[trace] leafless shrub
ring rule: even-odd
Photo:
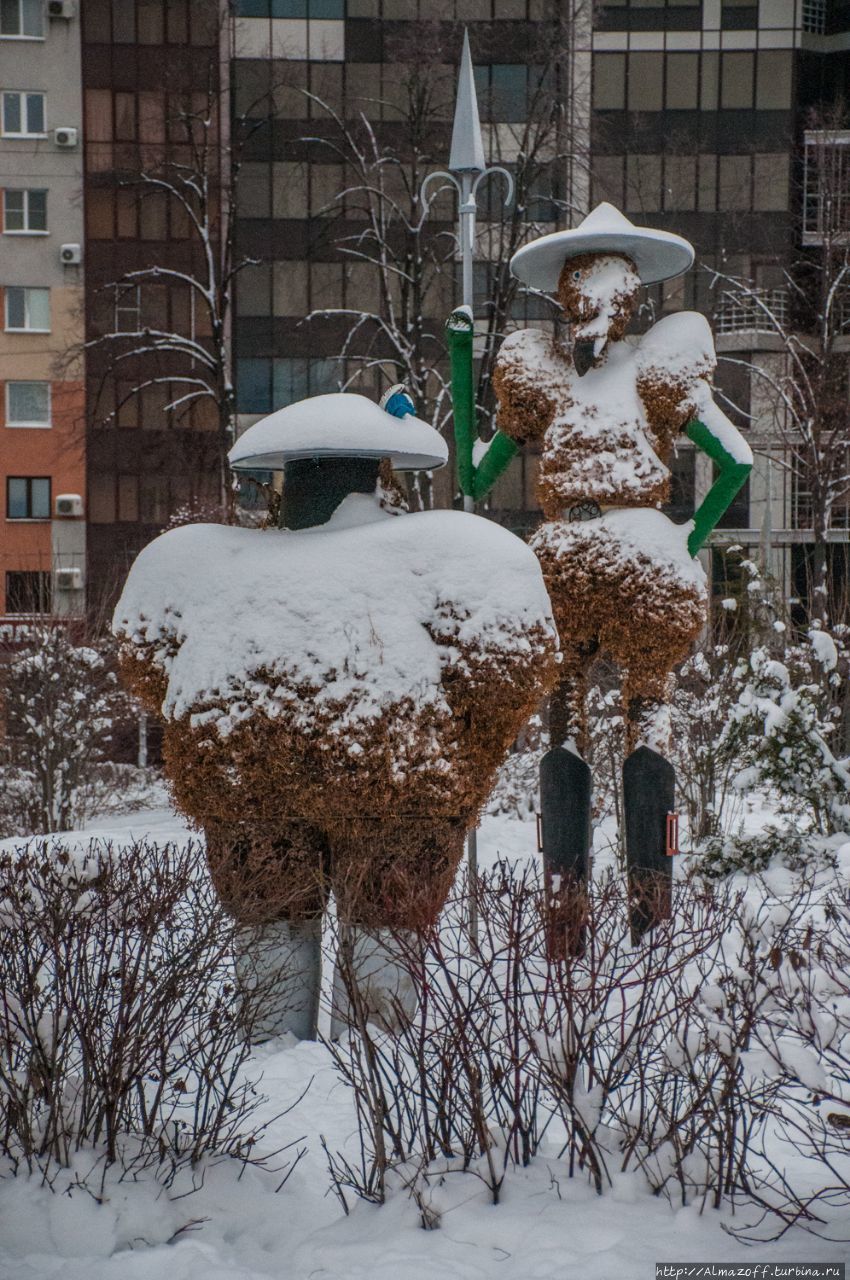
[[[841,899],[831,900],[819,931],[811,924],[823,895],[813,879],[799,876],[781,892],[756,880],[747,891],[692,879],[675,886],[673,918],[658,925],[637,946],[630,941],[627,884],[616,874],[601,875],[584,896],[576,954],[557,956],[545,945],[542,888],[535,870],[501,865],[478,879],[479,949],[471,956],[460,922],[467,887],[461,884],[440,925],[427,940],[392,935],[400,962],[421,994],[416,1014],[393,1032],[378,1029],[357,1007],[355,972],[343,976],[354,997],[346,1034],[331,1046],[338,1070],[355,1095],[360,1143],[358,1162],[328,1153],[336,1186],[381,1203],[392,1187],[404,1187],[424,1209],[429,1178],[466,1170],[483,1179],[495,1204],[510,1166],[530,1163],[545,1141],[564,1163],[567,1176],[586,1176],[601,1194],[620,1171],[639,1170],[654,1193],[682,1204],[751,1206],[781,1223],[819,1224],[818,1204],[850,1203],[850,1174],[842,1166],[850,1124],[850,1010],[848,909]],[[805,1196],[786,1179],[774,1152],[777,1133],[832,1171],[827,1189]]]
[[[753,1199],[762,1211],[761,1217],[736,1233],[748,1239],[775,1238],[796,1223],[828,1239],[834,1233],[833,1213],[850,1205],[850,911],[845,893],[837,884],[816,910],[799,911],[796,894],[773,907],[772,917],[788,915],[770,945],[771,979],[768,987],[772,1014],[754,1027],[749,1067],[750,1074],[769,1083],[775,1096],[770,1137],[759,1154],[764,1173]],[[814,1177],[802,1188],[787,1174],[788,1149],[812,1163]]]
[[[13,1172],[40,1172],[47,1184],[83,1150],[93,1152],[103,1180],[110,1169],[134,1178],[147,1169],[169,1187],[181,1170],[199,1171],[208,1158],[226,1156],[264,1165],[274,1158],[257,1155],[257,1143],[265,1128],[253,1119],[262,1097],[243,1073],[258,993],[238,991],[232,979],[233,928],[208,881],[200,846],[135,843],[126,847],[91,844],[86,852],[73,852],[54,841],[36,841],[0,854],[0,1150]]]
[[[0,764],[5,782],[0,795],[0,835],[9,836],[71,829],[108,797],[115,780],[108,761],[114,724],[128,713],[129,700],[117,683],[111,639],[84,636],[79,627],[60,620],[34,621],[22,634],[0,641]]]

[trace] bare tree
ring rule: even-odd
[[[850,136],[843,110],[838,107],[826,116],[812,117],[805,144],[803,245],[783,272],[784,288],[767,291],[721,270],[714,273],[721,304],[742,308],[752,316],[753,325],[779,339],[779,358],[768,365],[722,357],[727,362],[746,366],[761,382],[771,407],[780,454],[772,453],[773,460],[792,474],[795,487],[797,523],[810,522],[813,538],[811,592],[813,617],[825,620],[830,610],[828,548],[835,511],[850,500],[850,408],[847,391],[850,362],[846,345],[850,327]]]
[[[99,287],[104,330],[86,342],[86,353],[102,366],[101,388],[113,380],[123,389],[101,419],[108,423],[149,388],[162,388],[160,413],[183,426],[194,423],[214,432],[221,507],[228,508],[230,490],[227,454],[236,434],[236,399],[231,362],[231,321],[236,279],[245,268],[259,261],[240,252],[236,242],[236,213],[244,158],[254,134],[268,123],[265,100],[271,89],[226,125],[228,101],[221,88],[219,57],[210,57],[203,91],[186,91],[182,84],[167,90],[168,110],[164,124],[165,143],[140,148],[137,168],[115,174],[119,185],[142,205],[159,203],[180,226],[184,252],[167,266],[156,262],[118,276]],[[219,45],[227,39],[231,22],[230,4],[224,3],[218,11]],[[155,306],[166,290],[173,300],[168,307]]]
[[[420,414],[440,429],[448,419],[450,404],[443,324],[457,298],[455,283],[456,242],[453,192],[448,185],[432,184],[425,205],[420,192],[426,175],[446,166],[459,41],[448,42],[440,24],[422,22],[392,50],[394,65],[400,69],[392,100],[379,96],[364,99],[358,112],[350,105],[338,110],[311,94],[334,127],[330,135],[303,139],[346,166],[347,181],[325,211],[340,214],[335,245],[345,259],[370,266],[377,288],[371,300],[355,298],[351,306],[315,308],[309,319],[342,317],[349,323],[340,354],[345,363],[341,383],[352,386],[379,376],[408,384]],[[478,231],[478,259],[493,264],[484,309],[486,325],[478,376],[478,400],[483,425],[492,413],[491,371],[519,286],[509,273],[508,260],[523,241],[552,226],[544,218],[573,208],[564,174],[576,160],[574,139],[568,137],[571,67],[574,63],[573,18],[559,12],[559,16],[542,26],[534,48],[527,50],[527,94],[517,110],[520,123],[491,126],[493,160],[513,169],[516,198],[507,211],[495,186]],[[424,505],[431,505],[428,490],[420,495]],[[373,124],[376,115],[392,124]]]

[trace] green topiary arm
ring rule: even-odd
[[[485,497],[517,453],[518,448],[513,440],[497,430],[476,467],[473,455],[476,434],[475,395],[473,368],[473,318],[468,308],[461,307],[453,311],[446,325],[446,336],[451,362],[451,387],[458,484],[463,494],[478,501]]]
[[[686,433],[696,446],[716,463],[720,473],[694,516],[694,527],[688,538],[688,550],[694,558],[707,541],[710,535],[745,483],[752,469],[752,454],[747,443],[712,401],[710,406],[700,406],[703,417],[709,419],[709,424],[695,417],[686,428]]]
[[[456,468],[459,487],[464,496],[472,496],[474,483],[473,446],[475,435],[475,400],[473,370],[473,318],[468,308],[462,307],[453,311],[446,324],[446,338],[450,353],[451,373],[451,389],[454,433],[456,448]]]

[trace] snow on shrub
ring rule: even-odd
[[[360,1140],[358,1162],[325,1147],[333,1185],[347,1212],[349,1192],[380,1204],[398,1189],[412,1196],[428,1229],[440,1225],[433,1192],[450,1174],[473,1173],[497,1203],[509,1171],[544,1153],[554,1171],[585,1178],[602,1195],[620,1174],[634,1172],[651,1191],[677,1204],[737,1209],[735,1232],[763,1239],[795,1221],[817,1226],[821,1206],[850,1206],[850,1172],[845,1151],[850,1118],[850,918],[843,883],[831,872],[754,879],[746,889],[687,880],[676,885],[673,917],[633,947],[629,934],[627,889],[621,877],[603,874],[590,885],[583,908],[583,953],[555,961],[545,952],[543,891],[534,870],[501,864],[478,881],[479,949],[471,955],[463,926],[466,886],[460,885],[439,930],[423,941],[399,932],[392,942],[421,998],[415,1018],[392,1034],[352,1015],[347,1034],[330,1046],[339,1074],[354,1094]],[[789,1182],[782,1142],[818,1163],[822,1193]],[[344,974],[349,989],[357,975]]]
[[[0,653],[0,762],[5,782],[0,797],[0,836],[69,829],[81,824],[96,805],[105,799],[115,782],[106,760],[115,721],[127,715],[128,699],[116,682],[111,640],[83,644],[67,624],[49,621],[30,626],[22,643],[7,643]]]
[[[692,865],[702,875],[710,879],[718,879],[738,873],[757,874],[773,866],[782,866],[797,872],[836,864],[835,856],[829,842],[800,832],[792,827],[780,828],[769,824],[763,832],[752,834],[715,834],[702,841]]]
[[[234,986],[230,959],[235,927],[222,909],[205,872],[201,846],[137,843],[120,848],[94,842],[85,850],[71,850],[54,841],[35,839],[22,846],[0,849],[0,1161],[15,1173],[39,1172],[48,1184],[83,1151],[101,1178],[116,1168],[134,1177],[147,1168],[168,1186],[182,1169],[197,1171],[215,1155],[253,1161],[261,1128],[252,1117],[262,1098],[242,1074],[257,992],[248,997]]]

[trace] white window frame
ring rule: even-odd
[[[141,286],[137,284],[115,285],[113,327],[115,333],[138,333],[141,328]],[[135,318],[131,327],[125,327],[125,322],[123,318],[126,314]]]
[[[6,286],[4,293],[4,313],[5,331],[13,333],[50,333],[50,289],[45,287]],[[31,307],[29,295],[37,291],[48,295],[48,326],[44,328],[39,328],[29,323]],[[23,327],[12,326],[9,321],[9,296],[13,289],[19,289],[24,293],[24,318],[25,322]]]
[[[29,227],[30,215],[30,197],[33,191],[43,191],[47,194],[47,188],[5,188],[3,192],[3,234],[14,236],[45,236],[49,234],[49,228],[35,229]],[[15,194],[22,191],[24,198],[24,227],[20,229],[9,229],[6,225],[7,213],[6,202],[9,194]]]
[[[6,381],[5,398],[5,426],[14,429],[50,429],[52,425],[52,388],[50,382],[43,379],[12,379]],[[11,403],[10,388],[14,385],[22,385],[28,383],[38,383],[47,387],[47,421],[43,422],[26,421],[28,422],[11,421]]]
[[[13,523],[43,523],[51,519],[53,492],[52,476],[6,476],[6,521]],[[12,480],[24,481],[27,486],[28,507],[32,510],[33,506],[33,494],[32,483],[36,480],[46,481],[48,486],[47,505],[47,513],[43,515],[37,515],[13,516],[9,514],[9,485]]]
[[[0,40],[29,40],[44,41],[46,38],[46,17],[44,4],[42,2],[41,7],[41,30],[40,34],[25,33],[21,30],[17,33],[9,33],[0,31]],[[19,26],[23,28],[23,12],[24,0],[17,0],[17,4],[19,19]]]
[[[802,242],[804,246],[819,246],[829,237],[836,243],[847,243],[850,238],[850,130],[809,130],[804,133],[803,212],[803,227]],[[825,188],[830,180],[837,180],[837,189],[833,191]]]
[[[4,138],[13,139],[39,139],[48,137],[47,125],[46,92],[38,90],[11,90],[3,89],[2,94],[2,116],[0,116],[0,129]],[[19,112],[22,128],[18,131],[10,131],[5,129],[6,98],[17,97],[19,101]],[[29,109],[28,100],[32,97],[40,97],[42,102],[42,117],[43,129],[35,131],[29,128]]]

